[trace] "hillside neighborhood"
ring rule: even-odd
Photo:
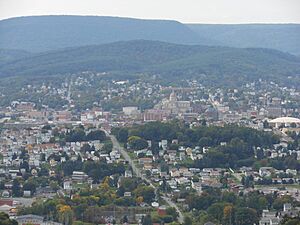
[[[208,89],[195,80],[187,81],[187,87],[177,88],[149,83],[145,81],[113,81],[102,88],[102,98],[92,104],[91,108],[84,110],[78,110],[78,87],[86,87],[92,84],[92,77],[79,75],[76,79],[66,81],[61,87],[41,86],[27,86],[23,91],[41,93],[48,96],[57,95],[67,104],[59,109],[45,105],[39,106],[36,102],[12,101],[9,107],[1,107],[0,172],[0,211],[6,213],[20,224],[70,224],[74,219],[90,223],[108,223],[119,222],[140,223],[149,217],[153,222],[180,223],[187,217],[199,218],[189,212],[209,209],[216,206],[213,199],[207,200],[209,205],[201,205],[206,196],[231,196],[237,200],[222,200],[229,211],[236,207],[236,216],[248,207],[238,204],[239,198],[259,199],[259,206],[247,205],[255,208],[255,216],[248,220],[258,224],[278,224],[287,217],[294,217],[299,214],[300,156],[300,137],[299,100],[300,92],[265,81],[247,84],[240,89]],[[227,218],[215,217],[213,210],[207,210],[199,217],[201,224],[217,224]],[[143,100],[136,104],[132,104],[137,93],[141,93]],[[88,210],[76,206],[77,202],[87,201]],[[50,204],[57,204],[57,209],[42,211]],[[146,105],[147,100],[156,99],[153,105]],[[236,158],[232,162],[227,157]],[[92,215],[90,207],[94,207]],[[117,103],[116,99],[123,99]]]

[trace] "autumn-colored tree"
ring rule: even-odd
[[[110,186],[109,183],[110,185],[110,179],[109,181],[110,178],[109,177],[105,177],[103,181],[100,186],[100,189],[103,191],[108,191]]]
[[[155,194],[154,189],[150,186],[140,185],[142,186],[137,187],[134,191],[134,193],[136,197],[142,196],[144,201],[145,202],[149,204],[154,200]]]
[[[233,221],[233,207],[232,205],[228,205],[224,207],[223,214],[223,224],[226,225],[231,225]]]
[[[136,202],[139,206],[144,200],[142,196],[141,196],[140,196],[136,198]]]
[[[59,221],[65,225],[71,225],[73,221],[73,212],[70,206],[66,205],[58,205],[58,211],[59,217]]]

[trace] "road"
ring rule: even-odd
[[[125,160],[128,161],[128,162],[132,169],[134,174],[136,174],[137,177],[141,177],[142,179],[142,175],[140,171],[136,166],[131,158],[128,154],[124,149],[125,148],[121,147],[119,143],[115,137],[116,136],[110,135],[109,136],[111,139],[113,144],[113,148],[119,151]]]
[[[72,101],[70,100],[72,100],[71,97],[71,93],[73,82],[72,78],[71,76],[70,80],[67,93],[67,100],[69,103],[70,105]]]
[[[148,183],[149,183],[149,185],[155,189],[155,192],[157,192],[157,188],[153,185],[151,181],[142,175],[142,173],[138,167],[137,168],[135,164],[133,161],[126,151],[124,149],[119,143],[115,137],[115,136],[106,134],[110,137],[113,144],[113,148],[119,151],[120,153],[127,162],[128,160],[128,162],[132,169],[134,174],[138,177],[139,177]],[[178,222],[182,224],[184,220],[183,214],[182,213],[176,204],[169,198],[165,196],[162,196],[162,200],[163,198],[167,204],[171,207],[174,207],[176,210],[179,216],[178,217]]]
[[[169,198],[165,196],[162,196],[163,200],[165,200],[167,204],[171,207],[174,207],[176,210],[179,216],[178,217],[178,222],[182,224],[183,224],[184,220],[183,218],[184,218],[182,213],[176,204]]]

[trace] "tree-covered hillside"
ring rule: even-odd
[[[0,65],[15,60],[29,56],[32,53],[27,52],[27,51],[11,49],[0,49]]]
[[[48,50],[55,50],[61,48],[108,43],[113,42],[140,39],[165,41],[175,43],[183,43],[187,44],[196,43],[208,44],[211,43],[201,38],[196,33],[190,30],[187,26],[176,21],[162,20],[146,20],[127,18],[93,16],[33,16],[29,17],[22,17],[9,19],[0,21],[0,48],[9,48],[26,50],[32,52],[40,52]]]
[[[69,47],[75,47],[87,45],[96,45],[122,41],[135,40],[139,39],[161,41],[182,44],[195,44],[215,46],[248,47],[252,47],[271,48],[298,55],[300,55],[300,24],[252,24],[230,25],[194,24],[183,24],[179,22],[170,20],[149,20],[128,18],[96,16],[31,16],[29,17],[21,17],[8,19],[0,21],[0,48],[11,49],[20,49],[32,52],[39,52]]]
[[[279,50],[297,55],[300,55],[300,24],[248,24],[230,25],[218,24],[214,25],[210,24],[189,24],[189,28],[200,35],[203,38],[205,38],[220,44],[224,46],[241,47],[243,48],[248,47],[253,47],[270,48]]]
[[[110,44],[80,47],[42,53],[9,62],[0,67],[0,75],[3,77],[20,75],[25,76],[33,76],[75,73],[85,71],[120,73],[132,75],[136,74],[153,75],[158,75],[163,78],[170,79],[201,78],[204,80],[213,82],[224,79],[235,84],[251,80],[256,80],[260,78],[265,79],[288,82],[290,80],[294,83],[299,78],[300,72],[300,59],[295,56],[274,50],[264,49],[243,49],[224,47],[212,47],[196,45],[182,45],[151,41],[137,40],[139,41],[118,42]]]
[[[194,166],[200,168],[216,167],[233,168],[252,165],[256,160],[254,156],[256,147],[270,147],[279,141],[278,137],[273,134],[259,131],[249,128],[233,126],[226,126],[222,127],[212,126],[208,127],[204,126],[191,129],[184,124],[176,121],[166,123],[154,122],[143,125],[139,125],[128,128],[114,128],[112,132],[120,142],[126,143],[133,149],[141,150],[147,147],[147,141],[150,140],[152,141],[151,147],[154,153],[159,151],[159,146],[158,142],[162,140],[168,140],[168,143],[172,143],[173,138],[177,140],[179,144],[171,144],[169,147],[173,150],[178,150],[179,146],[186,146],[193,147],[197,146],[201,149],[204,147],[210,149],[203,154],[203,159],[194,161],[191,167]],[[221,143],[226,143],[225,145],[221,145]]]

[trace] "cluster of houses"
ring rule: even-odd
[[[292,217],[296,217],[299,215],[300,211],[300,207],[292,207],[292,204],[290,203],[285,203],[283,206],[283,210],[278,212],[277,211],[263,210],[262,217],[259,222],[259,225],[279,225],[282,220],[284,216]]]
[[[108,152],[102,152],[103,143],[95,141],[67,142],[62,146],[53,132],[66,133],[70,131],[69,125],[76,126],[80,124],[97,126],[101,125],[105,130],[110,131],[110,127],[152,121],[163,121],[175,118],[180,118],[195,125],[205,118],[211,125],[223,125],[227,123],[236,123],[262,130],[270,131],[274,130],[282,135],[281,142],[270,149],[262,149],[264,155],[273,158],[284,157],[294,155],[300,161],[300,150],[294,149],[288,149],[288,143],[293,140],[285,134],[290,130],[300,134],[300,120],[294,117],[299,115],[300,109],[296,107],[291,107],[292,103],[299,103],[300,93],[294,90],[261,81],[259,85],[266,88],[257,89],[255,83],[250,83],[238,89],[227,90],[223,89],[208,90],[196,81],[188,81],[189,89],[166,88],[167,92],[160,84],[150,84],[146,82],[138,82],[132,84],[128,81],[114,81],[100,91],[104,97],[90,109],[79,111],[71,111],[73,106],[67,109],[54,110],[47,107],[38,110],[34,103],[14,101],[9,107],[0,110],[0,121],[5,129],[1,130],[0,145],[0,182],[5,187],[1,190],[0,211],[8,212],[11,216],[15,213],[14,209],[22,202],[6,199],[12,196],[13,180],[28,173],[32,176],[37,176],[42,171],[43,165],[47,164],[49,177],[55,176],[55,166],[68,160],[75,161],[79,159],[97,161],[104,158],[107,163],[124,162],[118,150],[113,149]],[[250,167],[241,167],[237,172],[230,169],[212,168],[197,169],[180,166],[182,161],[191,161],[202,159],[209,148],[179,146],[178,150],[170,149],[171,144],[178,145],[178,140],[173,140],[169,143],[165,140],[160,140],[158,155],[153,154],[150,149],[152,141],[148,141],[148,148],[133,151],[138,165],[152,181],[162,185],[166,183],[173,193],[177,193],[183,189],[187,190],[194,189],[201,195],[203,187],[222,187],[221,178],[225,176],[229,177],[227,184],[229,189],[238,192],[247,189],[241,183],[242,177],[250,177],[255,184],[263,184],[270,187],[259,187],[264,191],[279,191],[272,188],[275,185],[300,183],[299,171],[292,169],[280,170],[270,167],[262,167],[256,170]],[[145,99],[155,99],[153,108],[144,110],[137,106],[127,105],[117,112],[102,109],[99,102],[110,102],[116,97],[123,99],[129,99],[140,94]],[[72,175],[64,178],[62,186],[59,191],[67,193],[87,185],[93,186],[93,179],[81,171],[73,171]],[[264,211],[260,225],[277,225],[284,214],[292,215],[296,210],[286,204],[281,214]],[[36,190],[35,196],[52,196],[56,192],[49,187]],[[30,215],[18,218],[21,224],[25,221],[35,224],[43,224],[34,222],[42,219],[38,217]],[[68,86],[66,83],[62,89],[54,91],[72,104],[71,99],[67,99]],[[87,79],[78,77],[74,82],[74,86],[87,85],[91,84]],[[22,196],[32,198],[33,193],[25,189]],[[132,178],[132,172],[128,169],[123,176]],[[285,99],[281,96],[274,97],[273,91],[284,94]],[[299,200],[299,193],[290,191],[289,194],[293,193],[293,197]],[[92,151],[83,151],[85,145],[93,147]],[[268,118],[269,123],[267,129],[264,121]],[[161,162],[167,165],[167,169],[161,167]],[[53,90],[45,86],[42,90]],[[46,124],[51,125],[52,129],[46,128]],[[128,198],[131,193],[124,193]],[[171,95],[165,94],[171,90]]]
[[[56,175],[54,169],[57,164],[65,162],[67,160],[76,161],[79,157],[82,161],[87,160],[99,161],[101,159],[105,159],[107,163],[113,163],[122,160],[119,152],[113,149],[109,152],[102,152],[103,143],[98,140],[91,141],[71,142],[67,142],[63,145],[61,145],[55,140],[54,133],[65,133],[70,131],[70,129],[60,125],[47,130],[45,126],[41,125],[35,127],[19,129],[4,129],[0,138],[0,152],[1,156],[0,161],[0,182],[3,182],[5,189],[0,192],[3,197],[7,197],[11,196],[12,181],[16,178],[21,177],[26,173],[30,173],[31,176],[37,176],[45,164],[49,165],[49,170],[48,172],[50,177]],[[83,150],[85,145],[89,145],[93,150],[84,152]],[[30,193],[24,192],[24,196],[30,196]]]
[[[296,169],[277,170],[272,167],[262,167],[257,170],[251,167],[242,167],[235,171],[231,169],[211,168],[197,169],[199,168],[189,168],[182,166],[182,160],[191,161],[203,158],[204,153],[208,151],[208,147],[201,148],[197,146],[193,148],[181,146],[176,150],[170,150],[169,148],[170,144],[178,144],[178,140],[173,140],[168,144],[168,140],[161,140],[159,143],[159,150],[158,155],[153,155],[151,150],[148,148],[133,151],[139,165],[145,173],[148,173],[153,181],[161,184],[164,180],[175,193],[183,189],[194,189],[201,194],[202,190],[202,187],[222,187],[221,178],[225,176],[239,178],[237,179],[228,179],[228,188],[238,192],[244,190],[248,187],[242,185],[242,178],[251,177],[254,184],[276,185],[283,184],[293,184],[300,183],[300,175]],[[274,148],[274,150],[264,149],[265,153],[276,151],[279,154],[287,154],[294,153],[289,151],[282,153],[282,148]],[[161,162],[169,168],[167,170],[161,167]],[[151,141],[148,141],[148,146],[151,146]],[[272,182],[262,182],[266,179]],[[226,145],[226,143],[219,143],[222,145]],[[130,152],[130,147],[128,144],[128,149]]]

